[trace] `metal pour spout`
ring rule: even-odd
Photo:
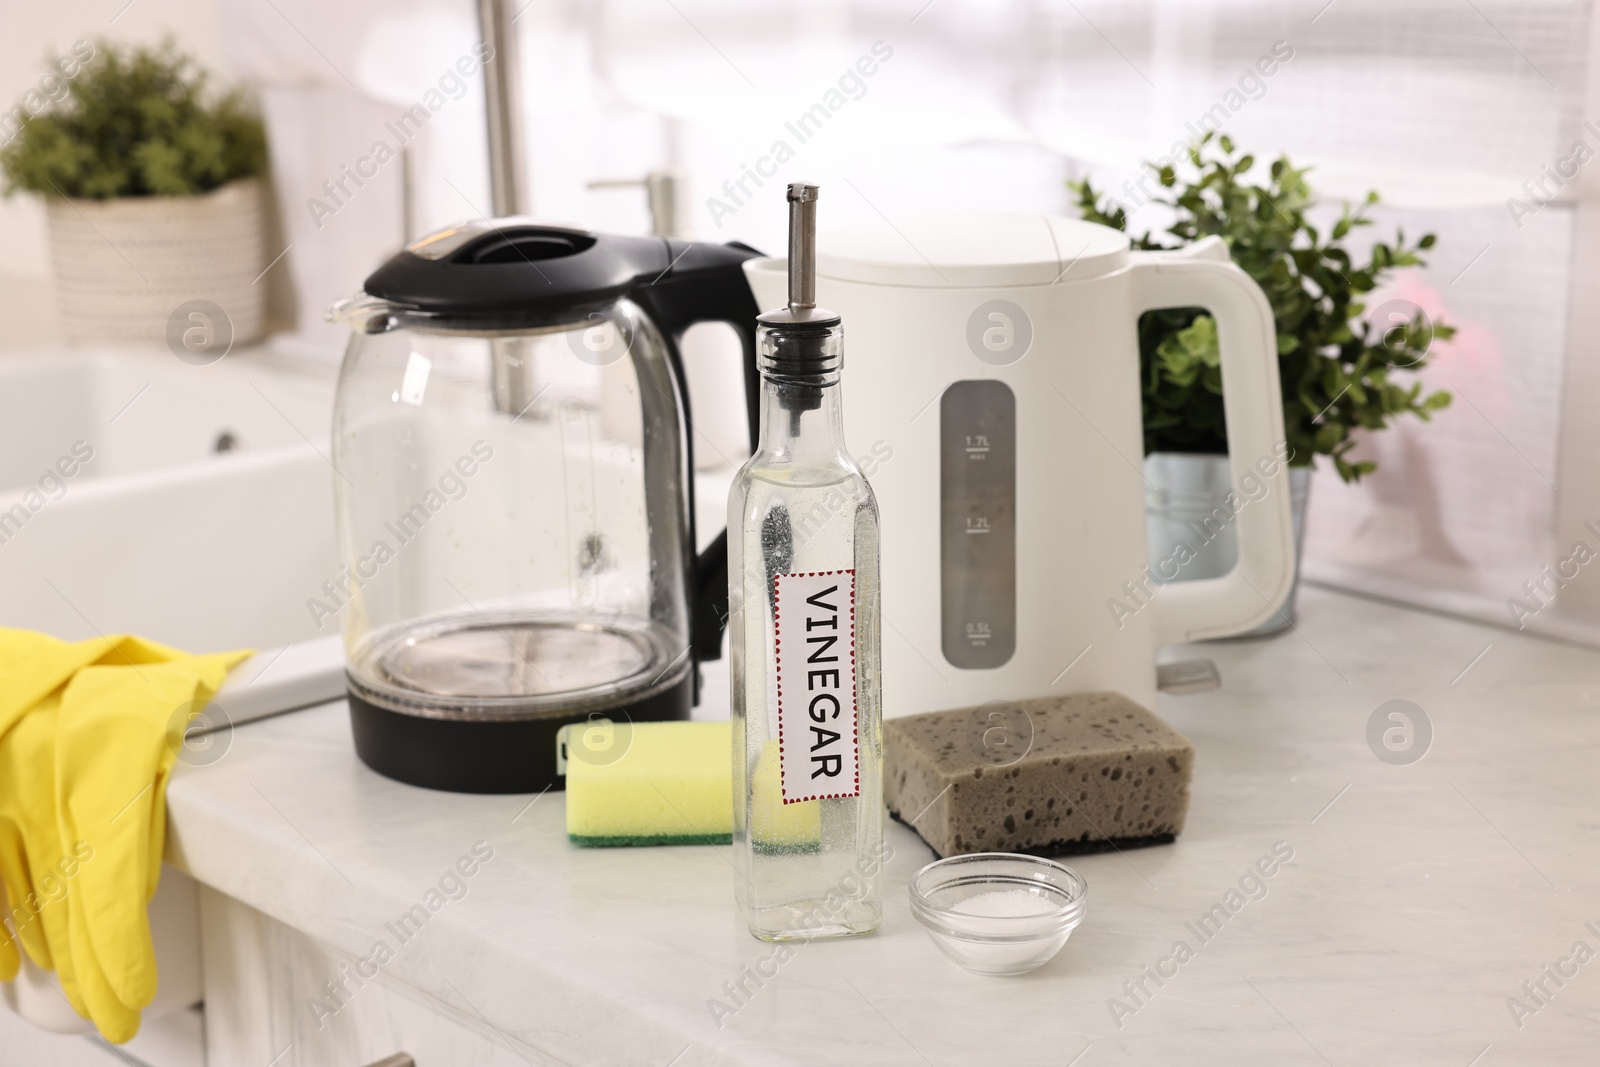
[[[789,291],[788,308],[796,311],[816,308],[816,202],[818,198],[818,186],[812,183],[796,182],[788,185],[789,223],[788,278]]]

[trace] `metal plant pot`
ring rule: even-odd
[[[1230,491],[1248,507],[1262,498],[1232,484],[1227,454],[1156,452],[1145,458],[1147,550],[1151,576],[1159,583],[1220,577],[1230,571],[1238,560],[1235,514],[1227,504]],[[1296,579],[1278,615],[1244,636],[1266,635],[1288,628],[1293,621],[1299,578],[1299,561],[1303,549],[1305,512],[1309,492],[1311,467],[1295,467],[1288,470],[1296,554]],[[1176,565],[1174,552],[1180,546],[1187,546],[1192,557]]]

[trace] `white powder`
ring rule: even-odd
[[[1019,974],[1034,969],[1053,957],[1069,937],[1070,927],[1062,928],[1059,917],[1068,907],[1058,895],[1021,888],[982,891],[951,906],[942,919],[948,932],[930,930],[942,951],[961,966],[978,974],[997,975]],[[1012,920],[1033,917],[1036,921],[1022,924]]]
[[[1040,915],[1060,910],[1061,904],[1052,897],[1025,889],[1008,889],[982,892],[959,902],[953,909],[959,913],[988,917],[1014,917]]]

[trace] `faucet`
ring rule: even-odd
[[[591,190],[641,187],[645,189],[654,234],[667,237],[686,238],[690,236],[681,229],[681,214],[679,210],[679,191],[685,181],[682,171],[676,168],[667,167],[649,171],[642,179],[601,179],[588,182],[586,187]]]
[[[526,161],[523,151],[516,37],[511,5],[507,0],[478,0],[477,8],[482,41],[491,48],[492,61],[484,64],[490,183],[493,216],[500,217],[531,214],[531,198],[524,180]]]
[[[525,179],[527,162],[524,151],[515,26],[509,0],[477,0],[477,10],[482,40],[490,47],[493,60],[484,64],[491,206],[495,218],[532,214],[532,198]],[[642,179],[590,181],[590,189],[643,186],[646,190],[654,234],[671,237],[684,237],[678,201],[684,175],[675,168],[664,168],[651,171]]]

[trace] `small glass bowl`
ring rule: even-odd
[[[1085,915],[1087,884],[1079,874],[1064,865],[1039,857],[1007,853],[977,853],[940,860],[923,867],[910,881],[911,912],[928,930],[937,948],[958,965],[972,973],[999,976],[1019,975],[1038,968],[1056,955]]]

